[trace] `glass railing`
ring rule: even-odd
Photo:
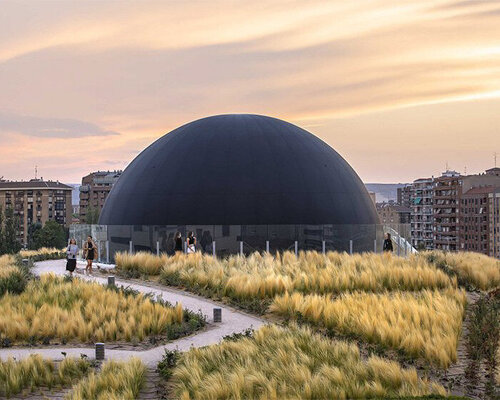
[[[92,225],[76,224],[70,226],[70,238],[75,238],[79,247],[83,247],[84,242],[89,235],[93,237],[98,249],[98,261],[113,263],[115,252],[134,252],[143,251],[159,254],[174,254],[174,235],[179,231],[184,241],[188,232],[193,232],[196,239],[196,251],[207,253],[222,257],[232,254],[250,254],[254,252],[272,252],[314,250],[322,252],[335,251],[351,253],[372,252],[382,252],[384,236],[387,232],[391,234],[395,254],[405,256],[417,251],[411,244],[411,224],[355,225],[195,225],[179,226],[175,225],[157,226],[131,225]]]

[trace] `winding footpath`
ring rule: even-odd
[[[211,325],[209,328],[197,334],[179,339],[157,347],[145,350],[133,350],[105,349],[106,359],[123,360],[132,356],[140,358],[148,367],[155,367],[164,354],[164,349],[184,351],[188,350],[192,347],[200,347],[219,343],[224,336],[244,331],[249,328],[257,329],[266,323],[263,319],[240,312],[224,305],[207,299],[178,290],[165,287],[149,286],[116,278],[116,286],[126,286],[143,293],[151,293],[172,304],[181,303],[183,308],[196,312],[201,311]],[[59,346],[50,348],[19,348],[0,349],[0,358],[14,357],[18,360],[33,354],[39,354],[44,357],[59,360],[63,358],[62,351],[69,356],[78,357],[82,354],[86,354],[89,358],[93,358],[95,354],[94,349],[89,347],[70,347]],[[46,273],[52,273],[59,275],[65,275],[65,260],[51,260],[36,263],[33,271],[37,276]],[[222,309],[222,323],[213,323],[213,307],[218,307]],[[107,279],[99,277],[94,277],[83,275],[77,275],[81,279],[94,281],[107,285]]]

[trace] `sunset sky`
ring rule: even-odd
[[[9,179],[32,179],[36,164],[42,177],[75,183],[92,170],[123,169],[144,147],[179,125],[209,115],[227,113],[257,113],[284,119],[313,132],[339,152],[366,182],[407,182],[423,176],[439,175],[447,165],[460,172],[477,173],[493,166],[493,154],[496,150],[500,166],[500,1],[379,0],[347,1],[144,1],[0,1],[0,176]]]

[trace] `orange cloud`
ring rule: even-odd
[[[37,133],[36,145],[19,136],[24,131],[1,128],[0,174],[15,176],[28,171],[12,167],[36,159],[50,167],[53,172],[74,181],[88,171],[115,160],[123,166],[140,149],[164,133],[185,122],[211,114],[231,112],[251,112],[273,115],[307,126],[353,162],[366,180],[394,179],[409,175],[408,153],[402,158],[394,148],[392,172],[383,171],[378,178],[372,164],[358,159],[359,154],[346,138],[334,134],[341,121],[349,121],[349,139],[367,146],[370,151],[385,154],[387,149],[377,138],[386,134],[382,122],[369,132],[362,127],[366,118],[396,119],[400,125],[422,123],[411,116],[423,108],[434,125],[425,125],[426,132],[434,131],[433,143],[457,153],[457,165],[466,162],[465,155],[443,130],[442,123],[453,131],[465,126],[483,132],[490,149],[499,147],[498,117],[488,111],[488,107],[475,107],[478,102],[497,105],[500,91],[500,6],[497,2],[436,0],[408,1],[375,0],[363,2],[323,1],[255,2],[125,2],[104,1],[81,4],[76,2],[6,3],[0,18],[0,112],[28,116],[41,124],[27,127]],[[100,147],[85,158],[71,158],[58,147],[86,146],[79,138],[54,139],[43,135],[44,122],[62,119],[87,122],[82,129],[121,132],[119,136],[96,140]],[[443,105],[460,111],[460,119],[449,115],[445,123],[438,117]],[[419,155],[424,149],[416,143],[411,147],[401,144],[405,151]],[[68,172],[59,172],[55,159],[64,159]],[[486,160],[485,155],[472,152],[466,156],[473,160]],[[463,139],[473,149],[476,141],[462,133]],[[24,155],[11,154],[20,145],[25,147]]]

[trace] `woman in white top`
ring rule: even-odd
[[[74,271],[76,267],[76,260],[78,251],[78,247],[74,238],[72,238],[68,246],[67,251],[67,259],[66,270],[69,271],[69,275],[72,276]]]
[[[186,240],[186,253],[191,254],[196,252],[196,238],[193,234],[193,232],[189,232],[187,237]]]

